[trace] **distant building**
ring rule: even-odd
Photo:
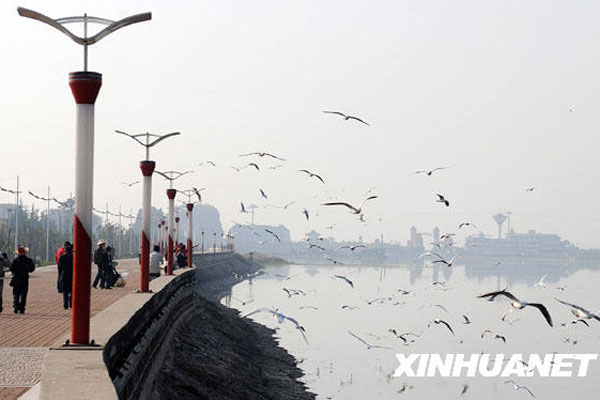
[[[422,235],[417,232],[417,228],[413,225],[410,229],[410,238],[407,243],[407,247],[413,249],[418,249],[422,250],[424,247],[424,243]]]

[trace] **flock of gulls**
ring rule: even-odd
[[[511,308],[501,316],[501,320],[512,324],[517,321],[506,319],[510,312],[527,308],[535,308],[541,315],[541,323],[553,328],[553,321],[547,306],[538,302],[522,300],[505,289],[482,294],[476,297],[493,302],[500,298],[508,299]],[[446,319],[436,318],[425,324],[423,329],[420,333],[404,332],[390,327],[387,332],[390,338],[401,340],[403,346],[408,346],[417,341],[426,331],[435,326],[440,326],[452,336],[456,336],[456,330]],[[291,324],[299,333],[305,342],[309,344],[309,333],[297,318],[286,314],[278,308],[262,307],[241,315],[247,317],[261,313],[271,314],[279,324]],[[453,244],[452,237],[455,233],[446,233],[440,237],[439,241],[431,244],[437,251],[424,252],[420,257],[433,257],[432,263],[443,265],[447,268],[451,268],[455,265],[456,255],[449,259],[442,255],[445,248]],[[352,215],[358,216],[360,221],[364,221],[363,209],[367,203],[379,198],[377,194],[370,194],[373,188],[365,193],[365,198],[358,205],[345,201],[327,201],[320,204],[324,207],[343,207]],[[589,326],[588,320],[594,319],[600,322],[600,316],[581,306],[555,298],[559,304],[569,307],[575,318],[571,323]],[[393,295],[368,300],[364,299],[367,306],[388,303],[395,305],[405,305],[397,298],[415,293],[399,288]],[[273,170],[284,168],[285,159],[272,153],[258,151],[239,155],[242,157],[258,157],[280,163],[265,167]],[[380,345],[347,329],[347,334],[368,350],[393,350],[392,347]],[[252,234],[262,238],[267,233],[276,242],[282,241],[276,232],[265,228],[255,228],[251,225],[243,225],[236,222],[238,226],[250,227]],[[498,340],[505,344],[510,340],[507,336],[485,328],[480,335],[481,340]],[[353,121],[370,126],[364,119],[338,111],[322,111],[326,114],[340,116],[346,121]],[[351,277],[339,274],[335,274],[330,277],[351,290],[355,289],[355,283]],[[508,380],[501,383],[512,385],[516,391],[535,397],[534,392],[527,387],[520,385],[513,380]],[[321,174],[305,168],[296,171],[325,185],[325,181]],[[444,166],[430,169],[418,170],[410,174],[429,176],[452,167]],[[322,251],[326,250],[320,242],[323,238],[307,239],[307,247],[315,251]],[[237,171],[249,168],[259,171],[264,167],[255,162],[250,162],[244,165],[229,167]],[[306,295],[306,291],[284,287],[287,298]],[[336,251],[359,251],[367,246],[361,244],[337,247]],[[436,193],[435,201],[449,208],[451,203],[444,194]],[[292,209],[295,201],[282,205],[270,205],[264,206],[285,210]],[[446,291],[450,289],[445,282],[432,282],[432,287]],[[231,271],[238,280],[255,278],[258,274],[243,275]],[[471,222],[461,222],[457,229],[478,228]],[[300,213],[308,222],[312,214],[304,207],[300,207]],[[350,312],[360,307],[349,304],[342,304],[341,309]],[[240,213],[245,214],[251,212],[242,199],[240,203]],[[266,200],[270,197],[262,187],[257,190],[262,199]],[[462,313],[462,323],[468,325],[472,323],[472,318]],[[402,393],[415,386],[404,384],[398,393]],[[442,304],[433,304],[429,306],[448,312]],[[469,385],[462,385],[460,394],[464,395],[469,390]],[[544,288],[545,275],[534,287]],[[315,306],[303,305],[300,309],[318,310]],[[199,165],[216,166],[213,161],[205,161]],[[343,264],[332,258],[325,258],[333,264]],[[237,300],[244,306],[253,300]],[[524,192],[533,192],[536,187],[528,187]],[[282,276],[286,282],[294,277]],[[335,224],[330,224],[325,229],[332,229]],[[373,335],[377,341],[383,337]],[[566,342],[577,343],[566,338]],[[501,262],[497,262],[494,267],[498,267]],[[532,314],[526,318],[535,318]],[[560,325],[566,327],[566,322]]]

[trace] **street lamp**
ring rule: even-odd
[[[167,230],[168,228],[168,239],[167,262],[167,275],[173,275],[173,244],[175,225],[174,206],[174,202],[177,190],[173,188],[173,181],[193,171],[178,172],[176,171],[167,171],[163,172],[157,171],[155,172],[170,181],[170,186],[166,192],[169,200],[168,223]]]
[[[192,268],[193,264],[193,207],[196,202],[192,202],[191,199],[192,195],[196,194],[198,198],[198,202],[201,202],[201,196],[199,192],[201,189],[192,188],[184,191],[178,191],[183,194],[188,196],[188,201],[186,204],[187,213],[186,213],[188,221],[187,230],[187,251],[188,267]]]
[[[86,15],[53,19],[32,10],[17,7],[18,14],[24,17],[31,18],[47,24],[60,31],[84,48],[83,61],[83,71],[69,73],[69,83],[77,105],[76,120],[75,188],[74,246],[73,297],[71,344],[88,344],[90,323],[90,282],[91,278],[92,228],[93,178],[94,122],[94,104],[102,83],[102,74],[88,71],[88,46],[96,43],[111,33],[126,26],[151,19],[151,13],[138,14],[116,21]],[[63,26],[65,23],[83,23],[84,36],[79,38]],[[88,22],[107,26],[94,35],[88,37]]]
[[[156,162],[149,160],[150,154],[150,148],[165,139],[174,136],[181,134],[178,132],[174,132],[161,136],[149,133],[137,134],[133,135],[122,131],[116,130],[115,132],[129,137],[141,145],[145,147],[145,153],[146,159],[140,162],[140,166],[143,177],[143,195],[142,218],[142,229],[141,240],[142,244],[141,257],[140,292],[149,292],[149,260],[150,248],[151,226],[151,203],[152,181],[152,175],[155,169]],[[139,139],[139,137],[145,137],[145,143]],[[150,141],[152,137],[154,140]]]

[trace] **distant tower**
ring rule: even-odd
[[[506,221],[507,217],[507,216],[501,213],[499,213],[495,215],[494,214],[493,218],[498,225],[498,239],[501,239],[501,232],[503,223]]]
[[[413,225],[410,229],[410,236],[409,247],[414,248],[416,247],[417,235],[418,237],[417,228],[414,226]]]
[[[433,242],[435,243],[439,242],[440,238],[440,230],[436,225],[433,229]]]

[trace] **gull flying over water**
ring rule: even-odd
[[[208,164],[214,166],[212,167],[216,167],[216,164],[212,161],[205,161],[207,162],[202,162],[197,165],[202,166],[204,164]]]
[[[323,113],[332,114],[338,115],[343,117],[345,121],[346,120],[352,119],[358,121],[369,126],[370,126],[370,124],[359,118],[351,115],[348,115],[338,111],[322,111]]]
[[[544,280],[548,275],[546,274],[543,276],[542,276],[540,280],[535,284],[533,285],[536,287],[545,287]]]
[[[449,169],[451,167],[438,167],[431,170],[419,170],[414,172],[413,174],[427,174],[425,175],[430,176],[436,171],[445,169]]]
[[[366,246],[364,245],[355,245],[351,246],[345,245],[347,246],[342,246],[338,248],[338,250],[341,249],[347,248],[353,251],[357,248],[366,248]]]
[[[279,312],[278,309],[274,310],[267,308],[260,308],[250,312],[242,316],[242,318],[251,316],[251,315],[262,312],[267,312],[272,314],[277,320],[279,324],[283,324],[286,320],[291,322],[301,334],[306,343],[308,344],[307,337],[306,339],[305,333],[306,331],[304,327],[299,324],[297,320],[291,317],[285,315]]]
[[[435,255],[440,258],[438,259],[440,260],[436,260],[431,263],[441,263],[445,264],[449,267],[452,267],[453,264],[455,259],[456,259],[457,255],[453,256],[449,261],[444,259],[443,257],[436,253],[432,253]]]
[[[348,330],[348,333],[355,338],[367,346],[367,349],[377,348],[382,349],[387,349],[392,350],[391,348],[382,346],[372,345],[368,343],[364,340]]]
[[[334,264],[341,264],[339,265],[344,264],[334,259],[330,258],[325,258],[330,261]]]
[[[454,331],[453,330],[449,324],[445,321],[440,319],[434,319],[432,322],[427,325],[427,329],[428,328],[430,327],[432,323],[445,325],[452,334],[455,335]]]
[[[463,323],[466,324],[471,324],[471,320],[469,318],[466,314],[462,314],[463,319],[464,319]]]
[[[255,163],[249,163],[248,166],[252,166],[253,167],[257,169],[255,170],[260,170],[259,166]]]
[[[436,200],[436,202],[440,202],[445,204],[448,208],[450,204],[449,202],[444,196],[440,194],[435,194],[438,196],[438,200]]]
[[[504,296],[511,300],[511,306],[516,309],[522,309],[528,306],[534,307],[538,309],[542,314],[546,320],[548,324],[552,327],[553,325],[551,317],[547,309],[543,304],[537,303],[529,303],[518,299],[512,294],[504,289],[504,290],[493,292],[488,293],[478,296],[478,298],[489,298],[491,302],[498,296]]]
[[[526,191],[527,192],[532,192],[537,188],[533,187],[529,187],[531,188],[527,188]]]
[[[525,386],[519,385],[513,380],[509,380],[502,383],[507,384],[512,384],[515,390],[524,390],[528,393],[533,397],[535,397],[534,393],[529,389]]]
[[[259,188],[260,193],[263,198],[266,199],[268,198],[264,191],[263,190]]]
[[[305,169],[302,169],[298,171],[301,172],[303,172],[309,175],[310,178],[315,177],[320,180],[323,184],[325,184],[324,179],[323,181],[322,177],[317,174],[311,172]]]
[[[351,280],[344,276],[340,275],[334,275],[334,277],[342,280],[349,284],[352,288],[354,288],[353,283]]]
[[[584,308],[571,303],[566,302],[561,300],[557,298],[554,299],[558,301],[558,302],[564,305],[566,305],[572,308],[571,312],[578,318],[581,319],[592,319],[592,318],[597,320],[600,321],[600,316],[596,314],[591,312]]]
[[[249,156],[256,155],[260,157],[264,157],[267,156],[281,161],[285,161],[285,159],[279,157],[269,153],[263,152],[252,152],[254,153],[243,154],[239,156]]]
[[[480,337],[483,339],[485,335],[489,333],[489,334],[493,335],[495,339],[500,339],[505,343],[506,343],[506,339],[504,336],[497,334],[494,332],[488,329],[486,329],[481,333]]]
[[[369,200],[378,198],[377,194],[369,197],[362,201],[358,208],[353,206],[348,203],[344,202],[332,202],[324,203],[321,205],[326,206],[337,206],[339,205],[344,206],[348,208],[352,214],[360,214],[362,210],[362,206]]]
[[[240,212],[243,213],[248,213],[248,212],[245,207],[243,202],[240,202],[241,209]]]
[[[309,245],[309,249],[316,248],[320,249],[321,250],[325,251],[326,249],[318,245],[310,243]]]

